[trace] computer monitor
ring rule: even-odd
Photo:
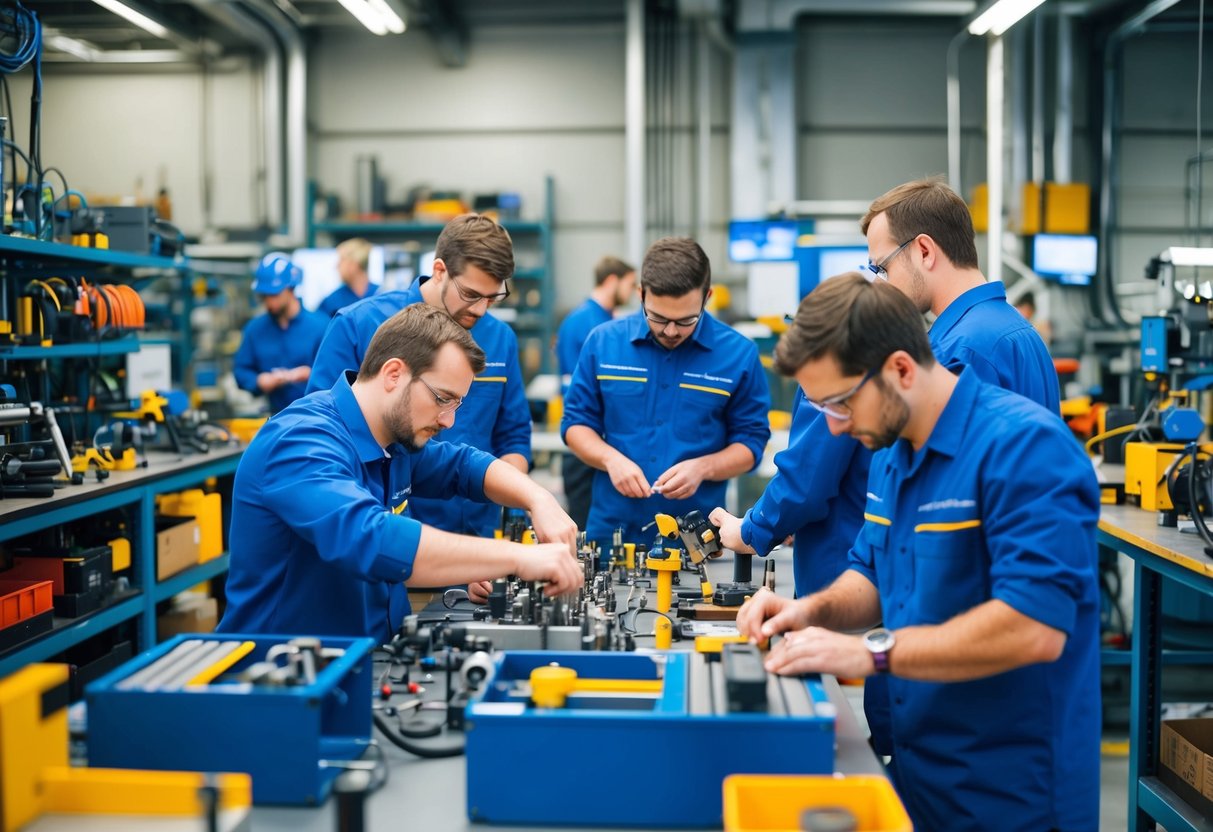
[[[1088,235],[1037,234],[1033,239],[1033,269],[1039,276],[1069,285],[1088,285],[1097,271],[1098,253],[1097,237]]]
[[[742,263],[770,261],[789,261],[795,259],[796,244],[801,231],[800,222],[793,220],[735,220],[729,222],[729,257],[731,261]]]
[[[341,285],[341,279],[337,269],[338,256],[335,248],[323,249],[295,249],[290,259],[304,271],[303,282],[298,292],[304,306],[314,311],[326,297]],[[385,281],[385,247],[376,245],[372,247],[368,262],[367,272],[372,283],[382,286]]]
[[[843,273],[856,271],[863,272],[868,260],[868,248],[856,242],[855,244],[832,244],[800,247],[795,253],[800,266],[800,275],[799,288],[801,297],[808,294],[823,280]]]

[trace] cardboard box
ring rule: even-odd
[[[156,533],[156,548],[157,580],[162,580],[199,563],[199,555],[201,539],[201,530],[196,520],[170,517],[157,517],[155,521]]]
[[[208,633],[213,632],[218,622],[218,604],[215,598],[192,595],[175,601],[173,607],[157,619],[157,639],[163,641],[181,633]]]
[[[205,562],[218,557],[223,553],[222,499],[218,493],[205,494],[201,489],[192,489],[181,492],[159,495],[156,499],[157,514],[174,517],[191,517],[197,520],[201,531],[201,541],[199,555],[199,562]]]
[[[1160,739],[1160,754],[1159,779],[1192,807],[1207,817],[1213,816],[1213,718],[1169,720],[1162,723]]]

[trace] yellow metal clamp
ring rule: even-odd
[[[663,680],[591,679],[579,679],[575,669],[553,665],[533,669],[530,676],[531,698],[537,707],[550,708],[562,708],[570,694],[587,692],[610,693],[632,693],[661,694]]]

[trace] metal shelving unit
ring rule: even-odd
[[[538,221],[505,221],[501,224],[513,238],[516,252],[535,252],[539,259],[538,265],[528,265],[515,271],[513,295],[517,300],[503,308],[515,310],[515,316],[509,322],[519,339],[521,365],[528,381],[535,373],[552,373],[550,345],[555,332],[553,318],[555,288],[552,273],[552,233],[554,218],[554,179],[549,175],[544,181],[544,202],[542,219]],[[316,247],[318,235],[330,238],[333,243],[359,236],[386,242],[422,242],[432,244],[445,226],[441,223],[334,221],[314,222],[309,219],[307,241],[308,247]],[[536,292],[535,302],[528,302]]]
[[[165,453],[152,453],[146,469],[112,473],[106,481],[63,487],[50,499],[27,498],[0,502],[0,542],[123,507],[132,510],[132,592],[99,611],[74,619],[55,619],[55,629],[0,654],[0,678],[32,662],[44,660],[125,621],[137,620],[137,649],[142,650],[156,644],[156,605],[191,586],[226,573],[230,561],[227,554],[187,569],[162,581],[156,580],[155,496],[198,485],[209,478],[234,475],[243,449],[234,447],[188,457]]]

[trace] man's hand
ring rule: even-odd
[[[267,393],[274,391],[288,382],[285,370],[279,368],[271,371],[259,373],[256,379],[257,385],[262,392]]]
[[[467,586],[468,597],[470,601],[476,604],[486,604],[492,588],[492,583],[487,581],[480,581],[476,582],[470,582]]]
[[[624,496],[638,499],[650,496],[651,488],[641,468],[635,463],[621,454],[615,453],[606,463],[606,471],[610,477],[612,484],[619,493]]]
[[[720,527],[720,539],[724,548],[737,552],[755,555],[759,554],[750,545],[744,542],[741,534],[742,518],[737,517],[720,507],[715,507],[709,515],[709,521]]]
[[[708,474],[708,467],[702,458],[692,458],[676,463],[659,476],[653,486],[653,491],[659,493],[668,498],[677,500],[688,499],[694,495]]]
[[[827,673],[846,678],[856,679],[866,677],[875,673],[874,659],[860,636],[839,633],[820,627],[808,627],[785,635],[778,645],[771,650],[763,665],[768,671],[785,675],[798,675],[812,672]]]
[[[778,596],[764,586],[744,603],[737,615],[736,624],[740,634],[749,638],[752,642],[757,643],[782,632],[804,628],[809,624],[808,617],[802,605],[795,600],[789,598]]]
[[[545,543],[534,545],[513,544],[521,550],[516,557],[517,564],[514,573],[524,581],[546,581],[545,595],[554,596],[576,591],[584,582],[583,570],[580,564],[563,543]]]
[[[568,553],[576,557],[578,529],[575,523],[553,498],[541,502],[531,508],[531,522],[539,543],[560,543],[566,545]]]
[[[285,371],[288,382],[305,383],[310,379],[311,366],[301,365]]]

